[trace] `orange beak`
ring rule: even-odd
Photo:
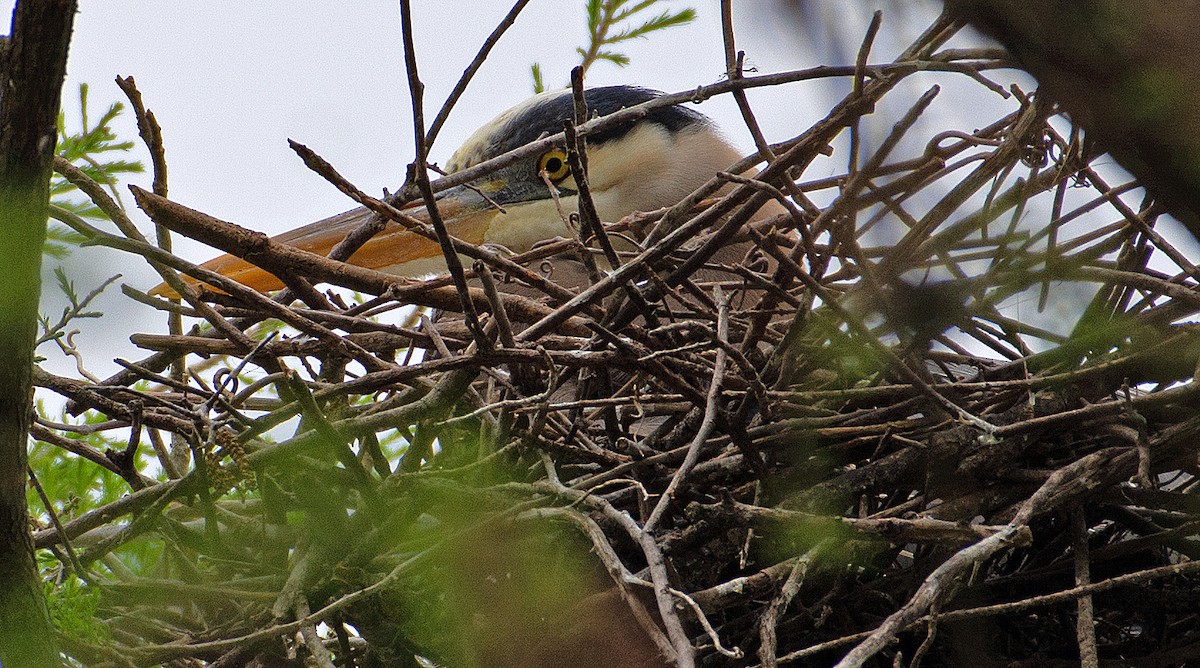
[[[443,254],[439,244],[389,221],[384,229],[356,251],[348,260],[350,264],[403,276],[416,277],[444,270]],[[487,199],[470,189],[460,186],[440,193],[436,204],[450,235],[462,241],[477,245],[483,242],[489,226],[499,211]],[[371,214],[367,209],[360,208],[321,220],[274,237],[274,241],[325,256],[341,241],[368,219]],[[240,258],[227,254],[208,261],[201,266],[261,292],[281,289],[285,285],[278,277]],[[426,224],[431,219],[424,205],[410,204],[401,210]],[[150,295],[177,299],[178,294],[164,283],[151,290]],[[193,285],[200,285],[200,281],[184,275],[184,280]]]

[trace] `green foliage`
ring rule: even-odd
[[[170,568],[164,557],[170,549],[176,554],[180,551],[161,540],[145,537],[140,537],[122,545],[113,552],[113,558],[119,561],[122,566],[133,574],[151,577],[155,576],[172,577],[175,573]]]
[[[71,247],[79,245],[86,241],[86,237],[67,227],[51,222],[47,228],[46,240],[43,250],[44,256],[60,260],[69,255]]]
[[[616,45],[638,38],[645,38],[651,33],[676,26],[686,25],[696,18],[695,9],[687,8],[673,12],[665,8],[655,15],[646,10],[659,10],[663,5],[665,0],[642,0],[635,2],[628,0],[585,0],[589,38],[587,46],[575,49],[581,58],[580,64],[585,75],[593,64],[599,61],[607,61],[619,67],[626,67],[630,61],[629,55],[614,49]],[[546,90],[540,64],[534,63],[531,67],[534,92],[539,93]]]
[[[54,511],[63,523],[115,501],[130,493],[130,484],[112,471],[57,445],[36,440],[30,447],[29,464],[46,494],[55,504]],[[111,556],[131,572],[143,575],[151,574],[160,564],[164,546],[160,541],[135,539],[124,544]],[[63,437],[79,442],[79,448],[88,448],[101,455],[123,452],[127,446],[126,434],[116,431],[97,431],[93,433],[77,433],[70,431],[60,431]],[[50,526],[50,517],[38,493],[31,486],[27,491],[27,503],[32,518],[42,526]],[[89,411],[76,420],[61,411],[50,420],[55,422],[88,425],[97,425],[106,421],[105,416]],[[48,551],[38,551],[38,568],[52,579],[60,567],[58,560]],[[133,467],[140,472],[152,468],[152,454],[148,445],[144,444],[138,450]],[[35,403],[36,413],[40,416],[50,415],[42,401]],[[65,595],[70,610],[81,611],[72,598],[73,594],[68,591]],[[72,580],[68,580],[55,586],[70,588]],[[51,603],[53,615],[54,598]]]
[[[53,271],[56,279],[57,285],[68,301],[69,305],[64,308],[59,321],[52,323],[47,315],[39,315],[39,319],[43,332],[35,344],[35,348],[48,341],[61,339],[69,335],[66,331],[66,327],[76,318],[98,318],[102,316],[103,312],[87,310],[91,302],[103,292],[107,287],[120,278],[119,274],[110,278],[98,287],[81,297],[75,289],[74,283],[70,281],[62,267],[56,267]]]
[[[58,119],[57,155],[82,170],[85,174],[98,183],[109,187],[112,195],[119,203],[120,197],[115,187],[122,175],[144,172],[143,163],[111,157],[115,153],[126,153],[134,147],[134,141],[119,141],[111,126],[124,110],[124,104],[113,102],[94,124],[88,119],[88,85],[81,83],[79,102],[79,132],[68,133],[65,113],[60,112]],[[86,197],[73,197],[77,192],[77,187],[60,175],[55,173],[50,185],[51,204],[85,218],[106,219],[106,215]],[[81,242],[81,236],[67,228],[51,223],[48,228],[45,253],[53,257],[63,257],[70,246]]]
[[[761,528],[757,548],[760,558],[766,563],[778,563],[794,556],[805,554],[819,546],[824,558],[830,563],[861,564],[870,560],[875,553],[886,548],[886,543],[876,538],[855,533],[838,519],[819,515],[808,516],[797,512],[794,519],[772,522]]]
[[[51,619],[56,629],[68,637],[81,642],[96,644],[104,644],[109,638],[108,629],[99,620],[96,614],[100,604],[100,591],[93,587],[89,587],[72,576],[57,585],[49,582],[45,583],[45,593]]]
[[[113,472],[55,445],[38,441],[31,447],[28,464],[34,470],[48,497],[54,500],[62,500],[62,505],[54,510],[65,520],[79,515],[116,500],[129,491],[129,485]],[[109,450],[123,450],[126,445],[99,432],[90,434],[73,434],[66,432],[63,437],[79,441],[82,446],[89,447],[102,454]],[[48,522],[49,518],[39,497],[32,488],[27,491],[30,512],[42,522]],[[104,417],[89,411],[83,415],[82,424],[96,424],[104,421]],[[46,415],[45,406],[39,401],[36,407],[39,415]],[[58,421],[67,421],[66,413],[58,415]]]
[[[634,26],[631,22],[635,16],[657,5],[660,0],[642,0],[631,5],[628,0],[588,0],[587,7],[589,38],[589,47],[576,49],[582,58],[581,65],[585,72],[596,60],[606,60],[622,68],[629,63],[629,56],[607,48],[626,41],[646,36],[652,32],[675,26],[684,25],[695,19],[695,9],[688,8],[673,13],[667,10]]]
[[[546,89],[543,78],[541,68],[539,63],[535,63],[531,65],[531,71],[533,82],[534,93],[539,94],[545,91]]]

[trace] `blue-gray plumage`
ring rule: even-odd
[[[560,90],[539,95],[505,112],[475,133],[456,154],[469,150],[473,159],[471,165],[480,162],[483,156],[492,157],[503,154],[544,137],[562,132],[564,122],[574,118],[574,99],[569,90]],[[639,123],[653,123],[670,133],[676,133],[690,127],[712,128],[712,123],[705,115],[684,106],[674,105],[655,109],[635,123],[622,124],[588,135],[587,142],[589,146],[602,144],[623,138]],[[660,91],[630,86],[611,86],[587,89],[584,96],[590,116],[601,117],[647,102],[662,95]],[[464,168],[471,164],[457,164],[452,161],[448,167],[452,171]]]

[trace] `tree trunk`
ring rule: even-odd
[[[19,0],[14,10],[11,37],[0,46],[0,233],[4,236],[0,248],[0,662],[6,668],[42,668],[61,664],[35,564],[26,506],[27,444],[32,399],[31,372],[40,287],[40,264],[48,208],[49,186],[61,92],[76,2],[72,0]]]

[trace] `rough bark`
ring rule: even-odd
[[[38,305],[40,261],[45,232],[52,158],[55,146],[57,117],[76,2],[72,0],[21,0],[14,9],[11,35],[0,50],[0,197],[0,322],[0,439],[0,660],[6,668],[54,666],[60,663],[49,618],[35,566],[26,506],[27,444],[32,395],[31,374]]]

